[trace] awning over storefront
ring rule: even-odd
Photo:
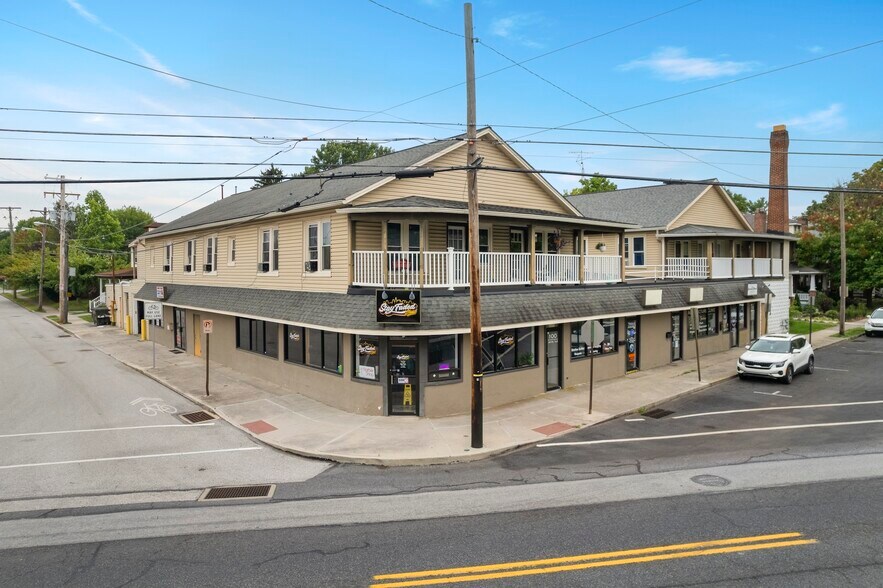
[[[378,323],[375,294],[342,294],[262,289],[147,283],[135,295],[137,300],[158,301],[176,307],[265,320],[354,334],[400,335],[465,333],[469,331],[469,297],[467,291],[422,293],[419,325]],[[482,293],[482,325],[485,330],[522,326],[552,324],[608,317],[649,314],[687,309],[692,306],[705,307],[761,300],[771,292],[761,280],[727,280],[716,282],[686,282],[633,285],[629,284],[589,288],[533,289]],[[660,304],[644,305],[648,300],[647,291],[661,291]],[[702,301],[690,304],[690,290],[702,288]],[[157,299],[157,286],[163,286],[165,299]]]

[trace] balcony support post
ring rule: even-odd
[[[455,262],[454,247],[447,247],[447,257],[446,255],[448,288],[449,292],[454,290],[455,274],[455,269],[456,265]]]
[[[574,231],[574,252],[579,255],[578,270],[578,275],[579,283],[585,283],[586,256],[588,253],[588,248],[584,246],[584,240],[585,230]]]

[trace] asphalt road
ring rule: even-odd
[[[236,428],[219,420],[203,425],[187,425],[175,415],[199,408],[161,385],[137,373],[0,296],[0,356],[3,365],[0,386],[0,513],[12,508],[10,502],[55,497],[80,497],[80,502],[88,505],[88,495],[146,493],[130,502],[152,500],[152,492],[182,491],[199,492],[209,486],[249,483],[296,482],[315,476],[328,467],[323,462],[295,457],[257,444]]]
[[[230,586],[407,586],[431,578],[443,585],[514,586],[879,586],[883,575],[883,480],[861,482],[840,482],[717,494],[696,495],[544,510],[541,503],[521,512],[388,523],[217,533],[0,551],[0,585],[9,586]],[[383,578],[373,577],[422,571],[446,570],[438,575]],[[537,564],[535,559],[587,557]]]

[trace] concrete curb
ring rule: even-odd
[[[508,446],[491,449],[472,450],[464,451],[464,455],[396,459],[318,452],[280,444],[262,438],[257,434],[225,417],[219,410],[205,402],[203,398],[191,394],[146,369],[132,364],[100,349],[105,354],[133,370],[147,377],[222,419],[262,444],[274,449],[300,456],[338,463],[349,463],[393,467],[443,465],[472,462],[517,451],[524,448],[533,446],[546,440],[518,442]],[[548,437],[552,439],[631,414],[635,414],[640,409],[657,407],[669,402],[700,392],[720,383],[736,378],[737,374],[733,374],[712,380],[699,382],[693,387],[641,406],[620,411],[596,422],[579,425]],[[91,344],[73,331],[47,317],[42,318],[62,330],[84,342]],[[851,337],[823,342],[816,349],[857,338],[865,335],[862,333]]]

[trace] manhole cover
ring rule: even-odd
[[[196,423],[213,420],[217,418],[216,416],[205,411],[197,411],[195,412],[187,413],[179,415],[181,419],[186,421],[190,423]]]
[[[259,498],[272,497],[275,490],[275,485],[262,485],[240,486],[221,487],[209,488],[205,490],[198,500],[200,501],[215,500],[242,499],[254,499]]]
[[[643,416],[651,418],[658,419],[674,414],[674,411],[667,410],[656,408],[658,409],[653,409],[644,413]]]
[[[699,475],[689,478],[696,484],[712,487],[723,487],[728,485],[731,483],[728,479],[718,476],[705,474],[707,475]]]

